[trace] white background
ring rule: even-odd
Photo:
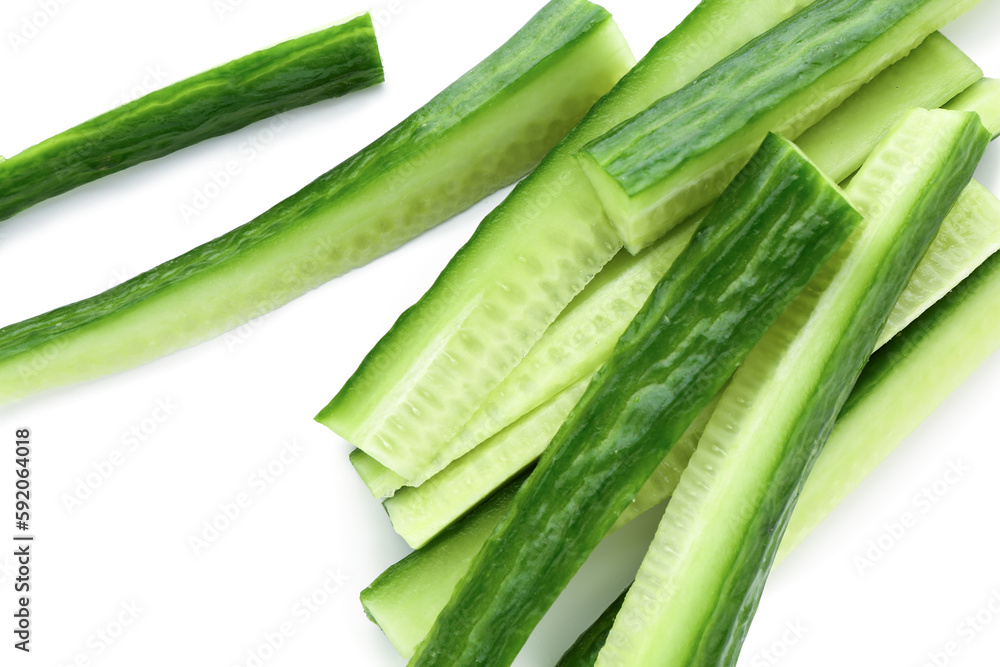
[[[0,411],[0,517],[13,501],[13,429],[30,426],[34,443],[34,651],[28,656],[12,650],[11,528],[0,528],[0,665],[245,665],[268,633],[291,621],[295,633],[264,665],[399,665],[403,661],[361,610],[358,592],[408,550],[347,464],[348,445],[311,420],[400,313],[416,300],[503,192],[397,251],[327,285],[243,330],[126,373],[32,398]],[[375,4],[387,84],[295,112],[276,133],[268,121],[103,180],[38,206],[0,226],[0,326],[93,294],[243,223],[363,147],[501,44],[541,6],[542,0],[473,3],[456,0],[403,0]],[[973,667],[996,663],[1000,650],[1000,614],[971,636],[960,624],[1000,595],[1000,538],[996,494],[1000,460],[996,406],[1000,400],[1000,355],[996,355],[899,449],[772,578],[743,655],[742,665],[922,665],[953,640],[961,652],[943,663]],[[8,156],[141,93],[367,8],[362,0],[175,0],[155,3],[120,0],[50,0],[50,18],[39,21],[39,0],[5,0],[0,15],[0,152]],[[656,523],[647,516],[602,546],[538,629],[517,664],[548,666],[629,580]],[[694,1],[606,0],[638,57],[678,22]],[[1000,1],[989,0],[945,31],[988,72],[1000,77]],[[874,566],[860,573],[854,559],[908,510],[919,519]],[[188,541],[242,492],[253,501],[207,548],[196,554]],[[189,221],[180,213],[230,160],[238,160],[241,172]],[[943,477],[953,461],[972,469],[925,513],[916,508],[914,495]],[[87,499],[69,508],[65,499],[117,450],[124,459]],[[275,460],[288,440],[303,450],[261,489],[256,471]],[[141,607],[136,619],[109,646],[96,634],[122,615],[123,604]],[[331,573],[344,583],[306,618],[295,606],[322,587]],[[979,179],[1000,193],[1000,150],[994,145],[980,170]],[[11,34],[31,36],[15,50]]]

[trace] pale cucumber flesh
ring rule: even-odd
[[[616,253],[621,244],[572,154],[580,147],[659,98],[685,85],[711,65],[810,2],[802,0],[787,3],[735,0],[711,0],[701,3],[685,21],[651,50],[512,194],[485,219],[469,243],[455,256],[429,291],[374,348],[360,368],[317,419],[415,485],[464,452],[437,456],[498,383],[512,370],[565,306]]]
[[[566,309],[504,382],[493,392],[494,401],[486,404],[461,431],[459,437],[470,432],[472,424],[495,423],[501,413],[521,417],[517,410],[552,398],[552,388],[587,379],[609,356],[611,347],[690,237],[699,219],[695,218],[669,233],[665,238],[636,257],[622,251]],[[914,106],[939,106],[976,79],[980,71],[961,51],[937,33],[906,58],[892,66],[800,138],[816,153],[818,165],[837,176],[850,174],[905,111]],[[494,453],[482,464],[484,480],[477,479],[476,448],[463,456],[462,476],[446,468],[443,473],[450,482],[435,484],[416,495],[408,492],[391,502],[391,517],[415,516],[422,525],[444,527],[444,520],[459,516],[494,490],[499,476]],[[681,440],[620,521],[660,503],[668,494],[694,449],[699,433],[696,426]],[[508,478],[528,464],[547,443],[534,439],[507,442],[510,447],[506,472]],[[426,512],[431,492],[439,496],[435,504],[448,509],[441,518]],[[399,524],[393,524],[406,540],[422,541],[410,532],[409,520]],[[849,119],[855,126],[841,142],[835,140]],[[912,287],[922,295],[926,290],[915,283]],[[968,272],[979,262],[963,264]],[[418,489],[434,483],[435,475]],[[922,302],[915,296],[914,306]],[[571,407],[565,407],[563,419]]]
[[[381,138],[246,225],[97,296],[0,330],[0,404],[44,389],[123,370],[215,336],[278,307],[317,286],[388,251],[523,175],[576,124],[597,98],[612,86],[622,69],[613,52],[599,47],[625,48],[607,13],[587,4],[582,15],[600,17],[598,27],[575,39],[572,25],[555,53],[548,47],[517,36]]]
[[[801,486],[892,309],[949,208],[969,182],[990,137],[974,113],[913,110],[879,146],[847,189],[848,198],[865,214],[865,223],[789,308],[744,361],[720,400],[663,516],[657,532],[596,663],[600,667],[654,664],[680,667],[735,664],[778,545]]]

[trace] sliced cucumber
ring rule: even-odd
[[[589,184],[571,155],[581,146],[662,96],[686,84],[705,69],[811,0],[706,0],[662,41],[601,101],[560,146],[485,219],[470,241],[460,250],[420,301],[405,312],[316,419],[415,485],[452,461],[453,456],[436,457],[492,390],[512,370],[564,307],[620,248],[620,239],[609,225]]]
[[[913,110],[876,151],[847,188],[848,197],[867,216],[864,225],[789,308],[743,362],[720,401],[662,519],[654,539],[597,660],[598,667],[645,665],[687,666],[735,664],[776,551],[799,491],[895,304],[948,211],[968,183],[991,137],[975,114],[962,112]]]
[[[267,117],[382,82],[383,73],[371,17],[367,13],[338,25],[290,40],[155,91],[46,140],[6,160],[0,167],[0,221],[40,202],[107,175],[168,154],[215,136],[232,132]]]
[[[772,133],[722,196],[621,339],[525,483],[519,489],[509,515],[483,547],[412,661],[413,665],[510,664],[539,619],[693,419],[714,396],[757,340],[846,238],[861,217],[830,180],[788,141]]]
[[[1000,80],[984,78],[946,105],[947,109],[964,111],[973,110],[979,114],[984,124],[992,133],[995,140],[1000,134]]]
[[[929,35],[975,5],[979,0],[819,0],[726,58],[695,81],[585,146],[578,155],[610,218],[630,251],[636,253],[713,200],[750,156],[768,130],[793,139],[890,64],[904,56]]]
[[[833,431],[804,486],[776,557],[778,563],[807,536],[839,504],[925,419],[1000,346],[1000,253],[995,252],[976,271],[873,356],[844,407]],[[1000,230],[1000,201],[983,190],[977,213],[983,219],[990,220],[995,231]]]
[[[414,604],[428,610],[439,610],[445,606],[461,576],[468,568],[485,541],[504,517],[516,491],[517,485],[499,491],[495,496],[478,508],[477,512],[449,529],[433,542],[387,569],[375,582],[361,593],[361,602],[369,617],[382,627],[387,636],[404,658],[409,659],[419,643],[425,636],[434,619],[415,609]],[[436,566],[445,563],[449,564],[447,569]]]
[[[626,68],[630,57],[615,24],[604,10],[581,0],[558,0],[548,5],[506,44],[408,118],[366,148],[248,224],[99,295],[0,330],[0,404],[48,388],[125,369],[214,336],[273,309],[332,278],[383,254],[524,174],[575,125],[596,99],[610,88]]]
[[[555,667],[590,667],[595,664],[600,651],[606,640],[615,618],[623,603],[627,592],[627,588],[599,617],[588,629],[584,631],[560,659]]]
[[[418,487],[405,487],[383,503],[396,532],[413,548],[420,548],[449,525],[460,518],[539,457],[581,397],[590,381],[589,376],[556,395],[553,399],[486,441],[479,448],[456,461]]]
[[[610,349],[697,227],[694,219],[677,228],[637,257],[622,251],[566,309],[455,438],[476,442],[471,433],[490,433],[490,426],[514,421],[573,382],[585,381],[610,357]],[[937,33],[906,58],[887,69],[799,139],[817,154],[816,165],[838,179],[854,172],[895,122],[912,106],[939,106],[977,79],[980,71],[961,51]],[[554,411],[546,412],[549,429],[532,427],[520,431],[534,433],[536,437],[504,438],[506,470],[500,467],[494,440],[482,462],[476,464],[478,446],[420,486],[418,492],[407,489],[386,505],[397,531],[413,546],[426,540],[435,526],[439,531],[491,493],[503,479],[509,478],[533,461],[551,436],[573,405],[566,403],[561,416]],[[682,438],[668,457],[659,476],[655,474],[626,514],[648,509],[647,501],[655,495],[657,504],[665,498],[663,484],[672,489],[696,445],[700,430]],[[971,261],[957,254],[969,254],[977,232],[963,229],[964,245],[948,244],[950,257],[933,255],[936,267],[947,263],[970,272],[984,257]],[[369,478],[372,469],[384,472],[369,485],[375,493],[389,495],[396,490],[376,485],[387,475],[402,485],[403,479],[369,459],[351,454],[365,464],[359,472]],[[928,295],[926,289],[915,284],[918,294],[910,298],[913,313]],[[848,119],[856,123],[840,142],[835,140]],[[451,467],[461,460],[461,475]],[[422,533],[411,533],[415,520]],[[957,283],[963,276],[957,276],[945,289]],[[707,422],[707,414],[698,423]]]
[[[1000,306],[1000,254],[994,253],[989,260],[875,355],[861,375],[807,481],[780,546],[776,562],[781,561],[899,442],[903,436],[923,419],[994,350],[1000,347]],[[396,647],[407,657],[415,644],[426,635],[448,596],[437,592],[428,597],[409,596],[397,578],[379,577],[370,587],[380,598],[391,601],[371,617],[391,636],[398,636],[401,624],[412,631],[413,643]],[[721,393],[688,429],[638,495],[635,502],[619,517],[616,528],[670,497],[696,446]],[[970,239],[986,239],[989,246],[1000,244],[1000,201],[976,183],[965,190],[941,228],[954,219],[972,219]],[[452,529],[462,535],[464,548],[477,551],[505,517],[520,480],[515,480],[491,499],[490,522],[479,507]],[[425,555],[426,547],[402,559],[413,572],[422,571],[440,580],[440,585],[450,591],[467,570],[472,558],[453,561],[446,556],[452,532],[445,532],[434,542],[439,545],[433,555]],[[939,245],[940,231],[922,262],[946,248]],[[922,271],[918,268],[904,294],[918,288],[913,282]],[[609,631],[614,617],[604,617],[603,632]],[[968,345],[958,344],[959,336],[967,339]]]

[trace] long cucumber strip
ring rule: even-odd
[[[512,370],[564,307],[619,250],[621,241],[608,222],[573,154],[582,145],[681,86],[764,30],[776,24],[812,0],[705,0],[674,30],[650,51],[539,166],[484,221],[419,302],[405,312],[316,419],[415,485],[452,461],[455,456],[436,457],[497,384]]]
[[[722,397],[660,523],[657,532],[597,661],[599,667],[642,665],[687,666],[735,664],[777,548],[802,485],[905,285],[955,200],[970,181],[990,138],[976,113],[913,110],[887,138],[848,186],[847,195],[865,215],[865,224],[790,307],[747,357]]]
[[[570,305],[499,388],[507,392],[492,404],[495,414],[506,409],[513,416],[520,407],[548,399],[553,386],[561,389],[565,382],[585,383],[610,354],[611,348],[693,232],[695,225],[686,223],[662,240],[637,256],[621,252]],[[912,106],[939,106],[976,79],[980,69],[942,36],[935,34],[903,61],[886,70],[801,138],[810,149],[805,151],[820,168],[838,178],[851,174],[886,133]],[[417,488],[404,488],[385,504],[396,530],[411,546],[418,547],[536,459],[573,405],[560,398],[564,409],[527,414],[502,433],[516,430],[522,436],[490,438]],[[915,280],[904,295],[899,320],[909,321],[987,257],[982,252],[996,236],[996,230],[971,229],[949,219],[935,245],[941,251],[928,254],[919,272],[928,279]],[[653,476],[623,517],[645,510],[668,496],[694,449],[708,415],[703,416],[669,454],[661,471]],[[373,494],[393,495],[383,475],[371,477],[378,464],[357,452],[351,455],[369,481]],[[840,142],[835,140],[849,119],[855,123]],[[467,434],[475,417],[461,431]],[[393,476],[400,487],[406,480]],[[930,283],[936,276],[942,283]]]
[[[229,133],[269,116],[380,83],[384,78],[371,16],[367,13],[342,23],[265,49],[148,94],[50,138],[0,163],[0,222],[40,202],[107,175],[168,154],[213,137]]]
[[[611,603],[592,625],[587,628],[561,657],[556,667],[592,667],[596,662],[600,651],[603,647],[616,617],[623,603],[628,590],[627,588],[622,594]]]
[[[911,310],[895,308],[879,339],[887,338],[932,305],[929,299],[942,292],[942,285],[956,286],[962,277],[977,267],[982,258],[1000,249],[1000,201],[974,181],[962,194],[949,214],[897,303],[908,304]],[[718,396],[695,420],[640,491],[635,500],[620,516],[615,527],[620,527],[670,497],[698,442],[717,402]],[[443,606],[419,597],[409,597],[404,590],[394,590],[394,580],[379,577],[362,596],[373,595],[385,601],[373,618],[390,636],[396,635],[395,627],[402,623],[409,628],[422,628],[422,633],[414,632],[418,640],[428,633],[434,618]],[[441,588],[450,592],[468,569],[468,561],[454,562],[423,554],[423,549],[404,559],[414,571],[425,569],[433,573]],[[477,519],[481,509],[477,509],[457,525],[474,524],[481,529],[474,535],[468,527],[461,529],[469,542],[477,538],[481,547],[508,510],[494,513],[496,524],[483,523]],[[875,426],[875,420],[883,419],[878,412],[872,412],[869,435],[857,441],[857,446],[874,451],[889,451],[899,443],[891,440],[893,432],[886,429],[888,440],[871,443],[871,438],[884,432]],[[785,543],[795,535],[804,536],[816,526],[814,522],[799,518],[797,508],[778,556],[790,550]],[[846,436],[845,444],[838,446],[840,427],[835,427],[827,446],[833,452],[855,441],[853,435]],[[810,477],[823,476],[829,458],[822,453]],[[869,466],[859,466],[857,480],[869,473],[878,461],[872,461]],[[412,652],[413,645],[395,646],[406,657]],[[832,490],[816,489],[816,495],[838,497]],[[872,400],[893,402],[891,396],[876,396]],[[817,514],[816,522],[832,508],[831,504]],[[913,426],[927,414],[913,414]],[[856,402],[853,393],[843,412]],[[999,98],[985,101],[988,107],[999,102]],[[829,476],[836,478],[841,473],[830,470]],[[435,542],[447,542],[448,538],[442,535]],[[434,600],[448,597],[439,593]],[[849,483],[841,489],[846,493]],[[959,106],[953,101],[948,107]],[[965,378],[955,378],[956,384]],[[530,465],[530,459],[520,465]],[[504,492],[510,493],[512,484]],[[813,488],[807,483],[806,490]]]
[[[846,404],[802,491],[775,560],[776,564],[811,532],[839,502],[893,450],[907,433],[914,428],[991,353],[1000,347],[1000,254],[995,253],[983,265],[872,356]],[[409,555],[378,578],[362,594],[362,601],[378,600],[370,615],[391,638],[399,636],[401,627],[409,632],[407,644],[393,643],[406,658],[428,631],[451,591],[468,569],[472,554],[479,550],[507,514],[518,484],[517,479],[472,513],[441,534],[431,545]],[[682,437],[616,525],[620,525],[671,496],[716,404],[718,397]],[[963,193],[948,219],[969,217],[973,237],[990,236],[992,245],[1000,244],[1000,201],[975,183]],[[410,577],[436,582],[435,587],[413,596],[398,577],[390,576],[394,568],[408,572]],[[456,535],[461,535],[462,558],[449,558]],[[602,632],[607,635],[614,616],[603,617]],[[913,281],[920,273],[919,267],[906,291],[916,288]],[[926,256],[934,254],[934,241]]]
[[[862,374],[833,431],[803,489],[776,557],[778,563],[807,536],[838,505],[925,419],[994,352],[1000,348],[1000,252],[995,254],[944,298],[874,355]],[[1000,202],[991,197],[987,210],[982,211],[1000,228]]]
[[[713,200],[742,166],[769,130],[793,139],[890,64],[904,56],[928,36],[975,5],[979,0],[820,0],[738,50],[691,83],[589,144],[579,153],[582,164],[610,218],[630,251],[636,253]]]
[[[914,272],[908,285],[900,297],[878,339],[876,349],[881,347],[961,282],[988,258],[1000,249],[1000,217],[993,214],[1000,209],[1000,201],[974,180],[961,194]],[[693,425],[637,495],[631,506],[620,516],[617,526],[621,526],[670,497],[677,485],[710,416],[707,410]]]
[[[412,661],[413,665],[510,664],[539,619],[692,420],[713,397],[757,340],[849,235],[860,216],[831,182],[790,142],[772,133],[707,215],[704,222],[643,307],[515,497],[511,512],[480,552]]]
[[[573,127],[597,98],[610,89],[628,64],[621,35],[606,11],[582,0],[559,0],[548,5],[506,44],[381,138],[251,222],[97,296],[0,329],[0,404],[48,388],[125,369],[212,337],[275,308],[338,275],[367,262],[471,205],[488,193],[519,178]]]
[[[437,458],[442,459],[465,454],[571,385],[593,374],[607,359],[615,342],[690,238],[700,217],[685,222],[638,256],[621,251],[564,310],[523,359],[493,391]],[[965,54],[937,32],[904,59],[887,69],[798,139],[797,144],[825,172],[839,182],[858,169],[869,153],[906,111],[914,107],[937,108],[980,79],[982,72]],[[359,470],[375,496],[388,496],[406,483],[405,477],[378,472],[377,464],[356,453],[351,459],[362,464]],[[980,110],[993,100],[983,100],[971,110]],[[475,480],[464,482],[465,488],[479,486]],[[534,443],[524,443],[527,450],[538,449]],[[390,478],[398,484],[390,489]],[[493,489],[485,487],[484,495]]]

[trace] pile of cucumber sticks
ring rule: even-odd
[[[670,499],[634,582],[563,656],[560,665],[735,665],[770,571],[1000,345],[1000,201],[972,178],[977,165],[1000,128],[1000,81],[992,80],[938,30],[977,4],[977,0],[705,0],[637,63],[609,12],[586,0],[551,0],[506,44],[367,147],[241,227],[91,298],[0,328],[0,403],[130,368],[233,329],[390,250],[521,178],[418,302],[401,315],[316,419],[355,447],[349,460],[413,551],[361,593],[366,612],[411,665],[511,665],[533,629],[596,546],[615,529]],[[91,181],[290,109],[379,83],[383,74],[371,19],[366,16],[278,45],[152,93],[0,162],[0,220]]]

